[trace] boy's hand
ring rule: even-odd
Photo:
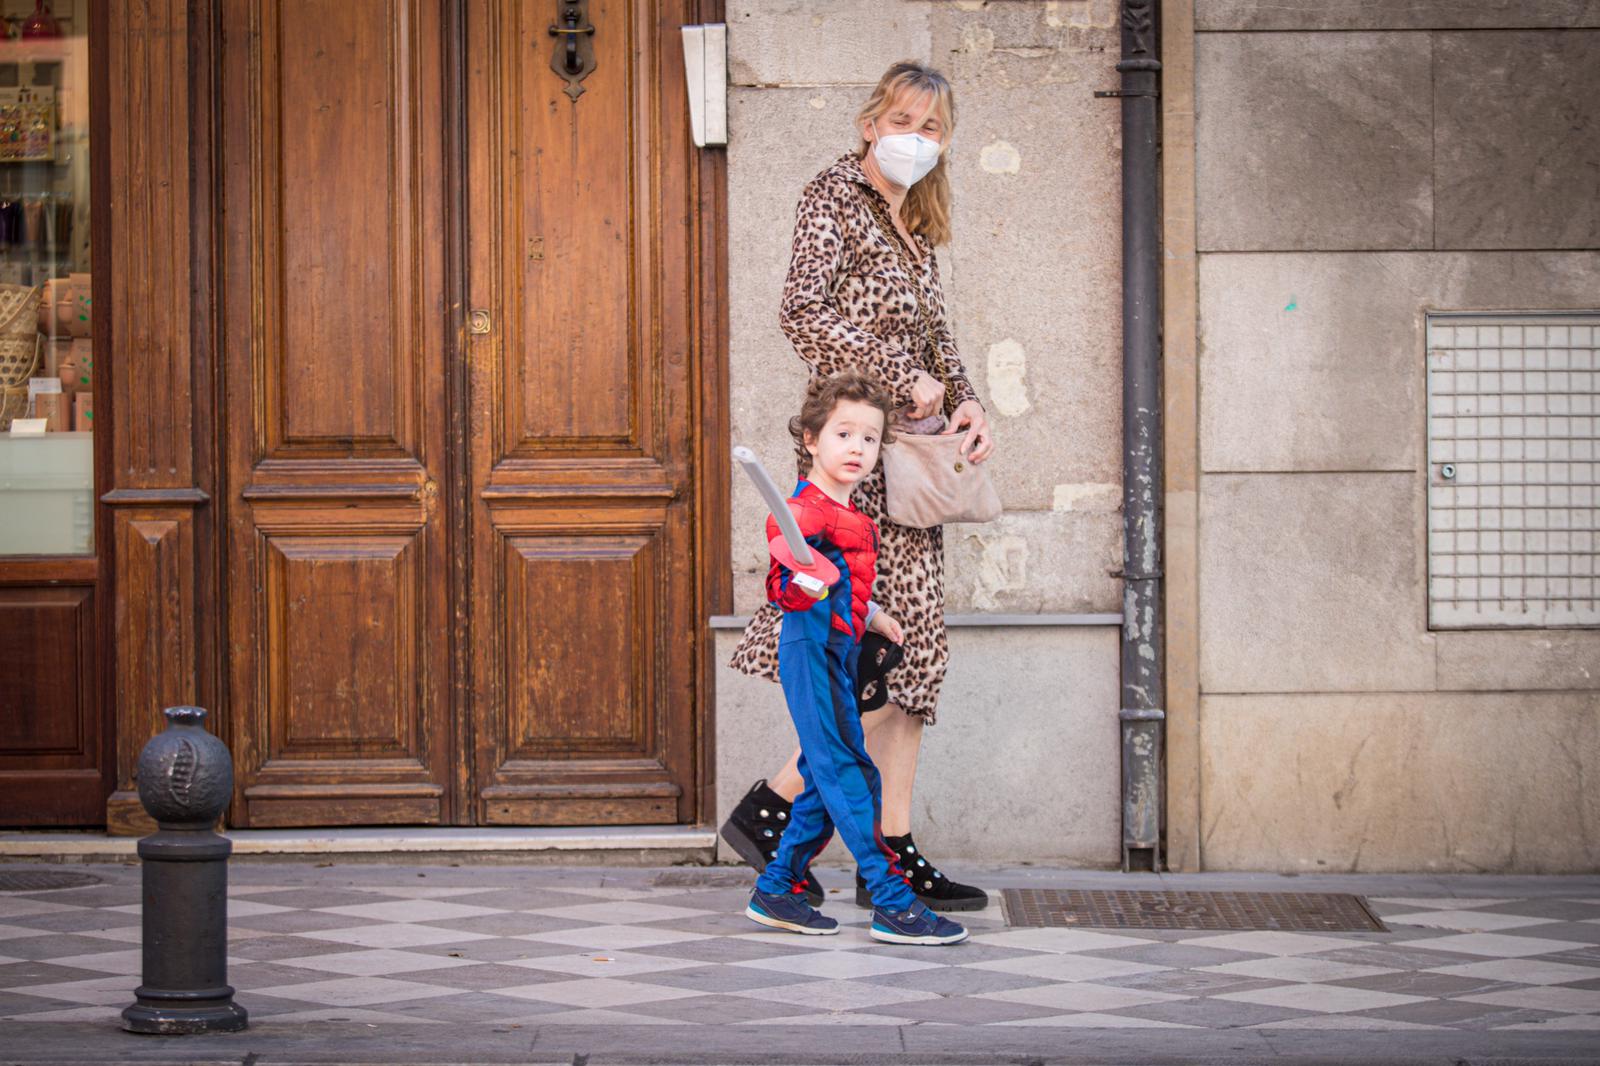
[[[874,615],[867,629],[878,633],[894,643],[899,644],[903,643],[903,629],[900,623],[886,612],[880,609]]]

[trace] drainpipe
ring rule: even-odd
[[[1160,64],[1155,0],[1121,0],[1121,89],[1094,95],[1120,99],[1122,131],[1123,300],[1124,581],[1120,703],[1123,870],[1162,871],[1164,699],[1162,613],[1162,440],[1158,167],[1158,93]]]

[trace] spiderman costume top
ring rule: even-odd
[[[841,505],[807,480],[800,480],[788,503],[806,542],[829,558],[839,569],[849,592],[849,604],[835,604],[831,612],[833,627],[859,641],[876,608],[869,599],[876,572],[878,533],[875,523],[852,504]],[[773,559],[767,579],[767,598],[785,611],[809,611],[821,602],[800,588],[791,586],[792,572]],[[766,532],[769,542],[782,536],[775,517],[767,516]]]

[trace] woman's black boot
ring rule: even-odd
[[[792,804],[768,787],[766,778],[756,782],[741,800],[721,828],[720,835],[744,860],[760,873],[776,854],[783,832],[788,827]],[[822,904],[824,894],[812,870],[808,866],[802,886],[808,901],[813,907]]]
[[[983,889],[951,881],[921,854],[911,835],[886,837],[884,842],[899,855],[899,862],[919,900],[926,906],[938,912],[982,910],[988,906],[988,895]],[[856,876],[856,904],[861,907],[871,907],[873,904],[864,879],[858,870]]]

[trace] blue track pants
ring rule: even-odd
[[[902,912],[916,899],[881,831],[881,779],[867,751],[854,696],[858,642],[828,624],[825,606],[819,611],[785,614],[779,650],[779,675],[801,748],[799,770],[806,785],[795,801],[776,855],[756,884],[763,893],[791,892],[814,856],[826,845],[836,827],[855,860],[877,907]]]

